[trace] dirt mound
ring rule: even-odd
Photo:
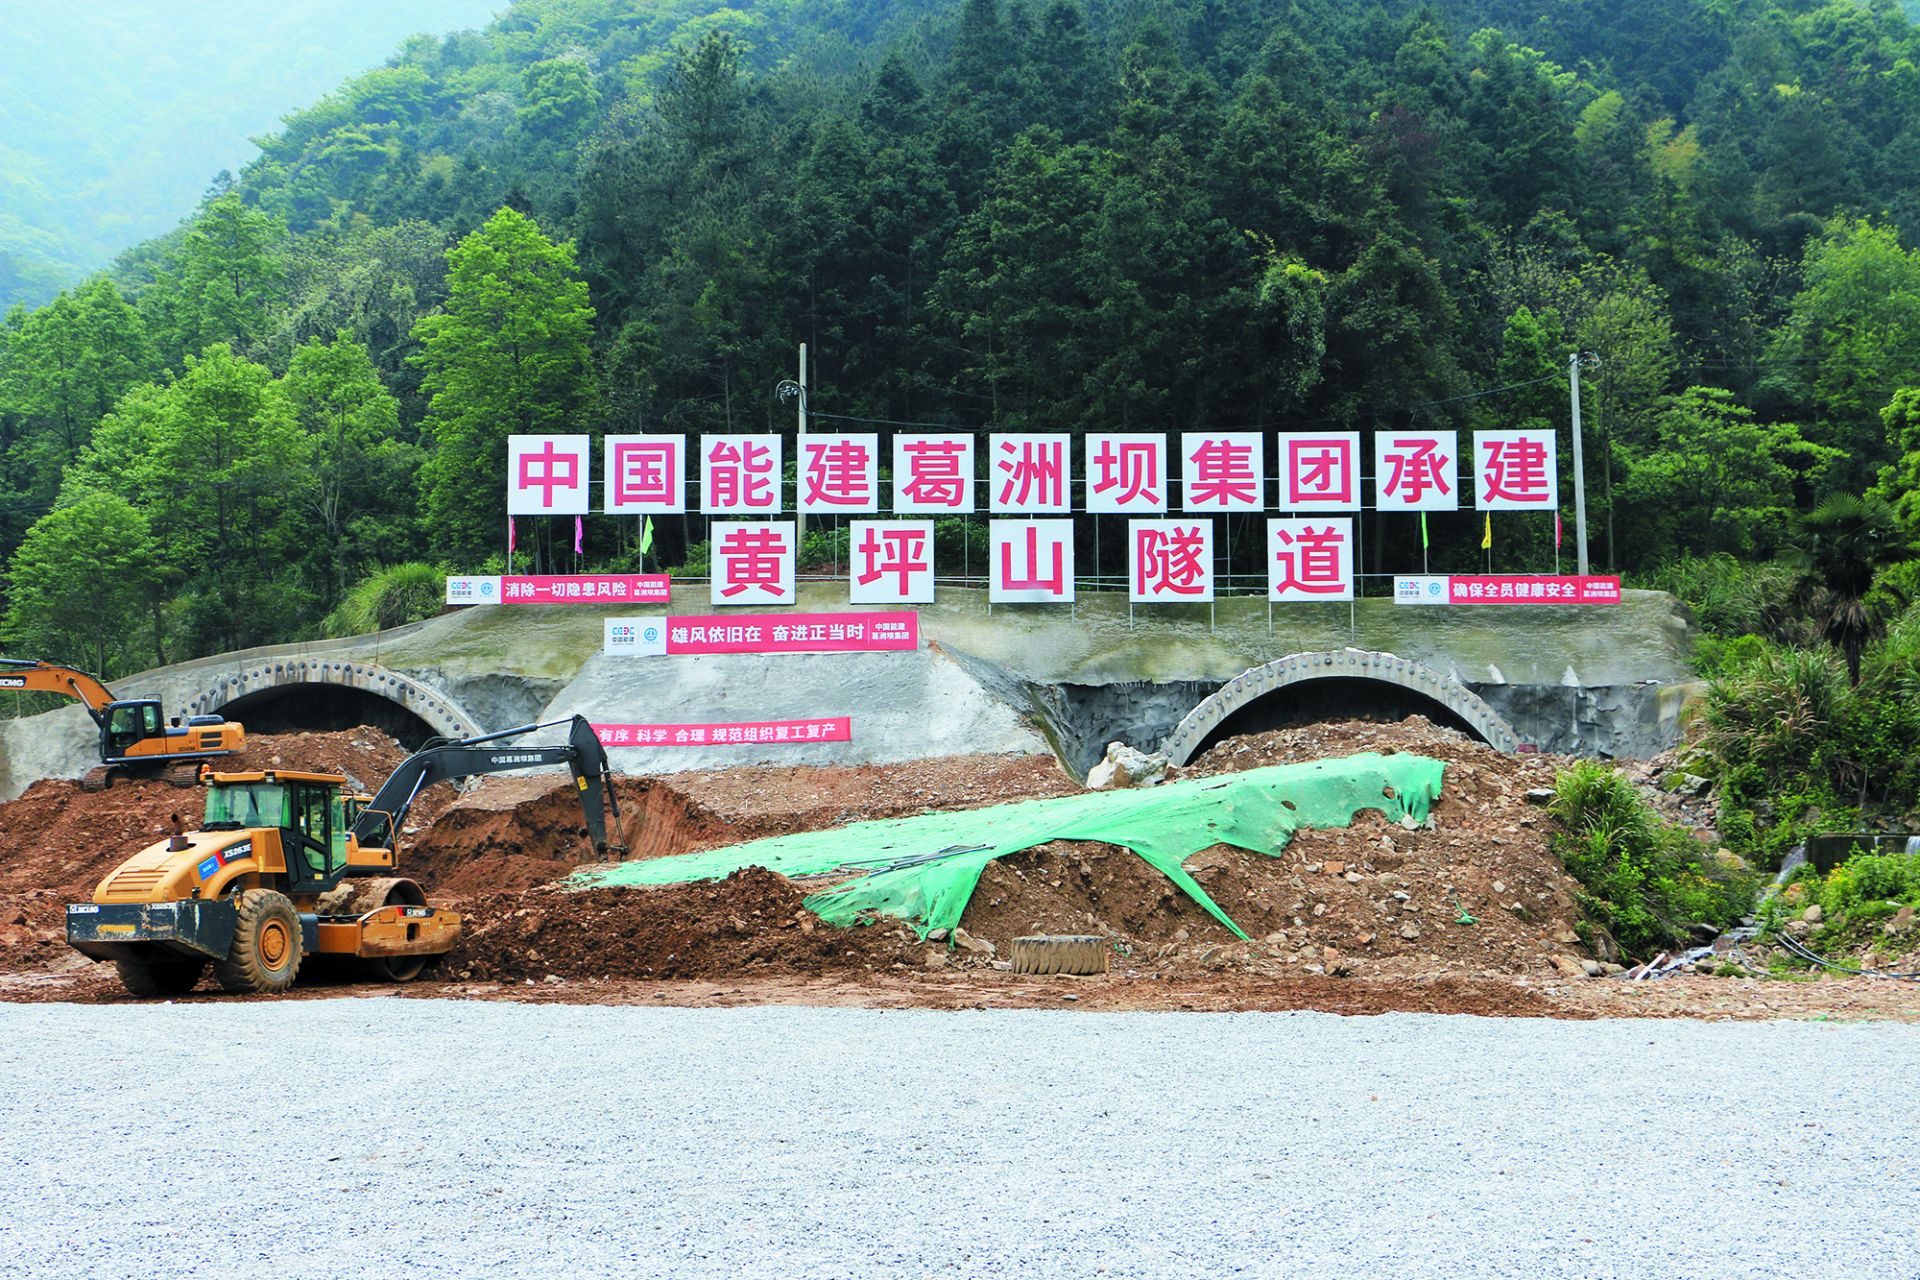
[[[1048,758],[967,756],[887,766],[737,769],[615,781],[631,858],[654,858],[714,848],[768,836],[823,829],[863,820],[904,816],[936,809],[963,809],[1018,799],[1072,793],[1079,787]],[[578,799],[569,782],[549,775],[488,778],[443,812],[436,823],[405,850],[402,867],[435,891],[455,895],[518,890],[556,878],[590,857]]]
[[[547,887],[519,894],[494,894],[463,904],[468,918],[461,942],[440,966],[440,975],[449,979],[540,980],[551,974],[566,978],[694,978],[759,974],[813,974],[886,968],[900,958],[907,945],[897,925],[841,930],[821,924],[800,906],[805,892],[783,877],[762,868],[745,868],[722,880],[671,886],[570,891]]]
[[[1347,829],[1302,829],[1278,859],[1217,845],[1188,860],[1186,867],[1220,907],[1251,936],[1244,942],[1137,857],[1104,845],[1059,841],[989,865],[962,919],[962,927],[1004,950],[1012,938],[1030,932],[1098,932],[1114,939],[1117,965],[1158,972],[1233,968],[1266,975],[1291,972],[1382,973],[1410,976],[1555,973],[1584,952],[1572,928],[1579,915],[1573,882],[1547,844],[1553,821],[1525,799],[1527,790],[1551,786],[1554,766],[1548,760],[1503,755],[1465,736],[1415,717],[1398,725],[1357,722],[1296,727],[1221,742],[1180,773],[1193,777],[1368,751],[1414,751],[1448,762],[1441,795],[1428,826],[1410,829],[1364,810]]]

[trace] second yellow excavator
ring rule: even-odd
[[[201,762],[242,751],[245,745],[245,727],[217,716],[189,716],[183,725],[177,716],[169,725],[157,699],[118,699],[97,677],[80,670],[35,659],[0,659],[0,690],[51,692],[80,700],[98,727],[101,764],[82,778],[82,789],[98,791],[108,787],[116,777],[159,777],[180,786],[194,786]]]

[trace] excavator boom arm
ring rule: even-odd
[[[37,660],[15,659],[0,659],[0,689],[56,693],[75,698],[84,704],[97,720],[115,699],[110,690],[97,678],[86,672]]]
[[[618,837],[620,817],[609,762],[589,722],[576,715],[571,720],[532,724],[493,734],[429,746],[407,758],[382,785],[354,823],[353,834],[362,844],[372,841],[383,825],[397,834],[419,792],[427,786],[466,777],[560,765],[569,766],[595,853],[603,856],[609,848],[605,814],[610,810]],[[570,724],[568,740],[565,744],[517,746],[503,740],[561,724]]]

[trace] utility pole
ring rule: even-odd
[[[796,476],[805,476],[805,450],[808,428],[807,388],[808,384],[808,345],[803,341],[799,344],[798,375],[796,463]],[[799,496],[796,492],[796,534],[795,541],[796,555],[805,535],[805,516]]]
[[[1589,575],[1589,562],[1587,534],[1584,469],[1579,378],[1581,354],[1575,351],[1569,355],[1569,367],[1573,453],[1573,479],[1574,483],[1577,551],[1577,573],[1583,577]]]

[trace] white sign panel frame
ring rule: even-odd
[[[1075,597],[1073,521],[1069,519],[1011,519],[990,521],[989,603],[1072,603]],[[1044,589],[1048,580],[1058,584],[1056,592]],[[1015,568],[1026,574],[1024,578],[1013,578]]]
[[[1266,552],[1269,581],[1268,599],[1274,603],[1343,602],[1354,599],[1354,520],[1351,516],[1272,517],[1267,520]],[[1334,566],[1340,584],[1332,590],[1315,590],[1309,585],[1299,585],[1302,579],[1311,579],[1313,567],[1323,564],[1324,551],[1317,546],[1329,529],[1338,529]],[[1301,562],[1307,557],[1315,557],[1305,568]]]
[[[687,438],[684,434],[623,434],[607,436],[604,441],[603,508],[608,515],[678,515],[686,512],[686,472]],[[634,451],[654,452],[656,447],[664,448],[670,460],[664,480],[666,497],[623,498],[625,472]]]
[[[935,526],[933,520],[872,521],[854,520],[849,522],[849,601],[858,604],[928,604],[935,600],[934,537]],[[878,577],[863,582],[862,568],[872,567],[863,564],[869,537],[884,541],[890,533],[908,537],[918,536],[924,555],[924,563],[905,570],[905,587],[901,587],[902,571],[898,566],[877,569]]]
[[[1215,597],[1213,553],[1214,547],[1214,521],[1207,516],[1182,519],[1134,520],[1128,523],[1128,580],[1129,602],[1133,604],[1188,604],[1211,603]],[[1150,539],[1157,539],[1160,544],[1155,553],[1163,555],[1196,534],[1199,540],[1198,555],[1185,555],[1186,568],[1197,574],[1195,591],[1180,591],[1165,585],[1167,574],[1161,574],[1162,586],[1149,588],[1150,565],[1143,563],[1144,544]]]
[[[511,516],[559,515],[586,515],[590,509],[591,451],[589,436],[585,434],[513,434],[508,437],[507,513]],[[562,483],[558,474],[560,462],[572,463],[572,474]]]
[[[792,520],[777,521],[730,521],[715,524],[712,530],[710,600],[715,607],[790,607],[796,603],[795,585],[797,548],[796,522]],[[747,557],[747,548],[731,549],[729,544],[767,533],[775,535],[783,545],[778,551],[755,546],[751,553],[756,563],[776,557],[776,570],[772,580],[744,585],[742,589],[728,593],[735,584],[728,567],[733,562]]]

